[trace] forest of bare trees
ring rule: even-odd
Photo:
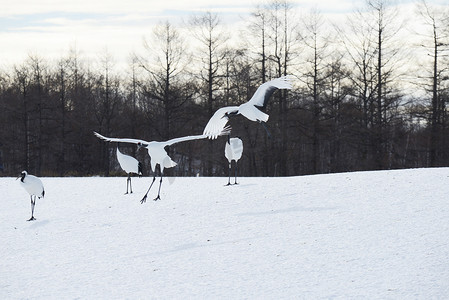
[[[106,50],[95,63],[84,60],[80,50],[75,48],[62,57],[49,61],[35,55],[9,69],[0,70],[0,176],[18,175],[23,169],[40,176],[114,175],[119,172],[115,154],[116,144],[105,143],[94,136],[93,130],[107,136],[137,138],[147,140],[163,140],[186,135],[201,134],[208,120],[218,108],[228,105],[238,105],[248,100],[261,83],[288,74],[294,75],[294,89],[275,92],[266,108],[270,118],[267,124],[270,137],[261,125],[238,116],[231,119],[232,135],[241,137],[244,144],[244,154],[238,166],[242,176],[284,176],[364,170],[442,166],[449,166],[449,123],[446,105],[449,99],[449,6],[444,10],[434,7],[423,1],[416,6],[413,24],[401,19],[396,7],[383,0],[369,0],[363,8],[349,15],[344,24],[333,24],[317,11],[301,12],[287,1],[274,0],[255,8],[241,32],[227,31],[218,14],[209,12],[191,17],[188,23],[181,27],[165,22],[151,28],[138,54],[132,54],[127,68],[117,68],[114,58]],[[215,140],[200,140],[175,145],[167,149],[178,165],[167,173],[178,176],[223,176],[227,174],[227,161],[224,156],[225,136]],[[147,152],[125,144],[120,146],[122,152],[134,155],[144,163],[146,176],[151,172]],[[417,33],[412,27],[419,23],[421,29]]]

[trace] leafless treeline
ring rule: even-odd
[[[447,102],[449,98],[449,19],[443,9],[429,6],[423,1],[416,9],[416,17],[413,25],[422,24],[419,34],[412,31],[409,24],[402,22],[396,9],[383,0],[368,1],[363,10],[355,12],[340,26],[333,25],[318,12],[302,13],[285,1],[273,1],[256,8],[241,32],[230,33],[224,29],[217,14],[207,13],[192,17],[187,28],[176,27],[169,22],[156,26],[143,47],[143,54],[133,55],[128,68],[118,71],[110,54],[105,53],[94,63],[87,64],[76,48],[54,63],[32,55],[20,65],[0,73],[0,164],[4,175],[15,175],[23,169],[38,175],[81,175],[108,174],[117,170],[114,145],[106,144],[93,136],[93,130],[108,136],[161,140],[187,135],[201,134],[209,118],[219,107],[246,102],[262,82],[290,73],[297,77],[293,91],[277,91],[266,108],[271,118],[267,124],[272,137],[267,136],[262,126],[239,117],[232,119],[233,134],[241,137],[244,143],[244,153],[239,169],[245,176],[280,176],[348,171],[449,165]],[[203,140],[177,145],[168,149],[179,165],[170,172],[175,175],[227,175],[227,162],[224,156],[225,137],[214,141]],[[148,156],[131,145],[119,145],[123,151],[137,156],[149,169]]]

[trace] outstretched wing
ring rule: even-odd
[[[106,137],[96,132],[93,133],[99,138],[109,142],[118,142],[125,143],[144,144],[148,144],[149,142],[143,140],[126,138],[112,138]]]
[[[274,92],[278,89],[291,89],[292,85],[291,81],[293,76],[288,75],[278,78],[274,79],[270,81],[266,82],[259,86],[252,98],[247,102],[255,106],[262,107],[266,106],[268,100]]]
[[[203,139],[208,137],[205,135],[196,135],[194,136],[188,136],[171,139],[167,141],[160,143],[164,144],[164,148],[166,146],[169,146],[177,143],[194,140]]]
[[[204,135],[211,139],[216,139],[226,127],[226,125],[229,119],[229,115],[232,114],[236,114],[238,111],[239,107],[237,106],[228,106],[230,107],[225,107],[218,109],[210,119],[207,124],[203,132],[203,136]]]
[[[160,142],[164,144],[164,147],[172,145],[176,143],[187,141],[202,139],[208,138],[210,136],[202,134],[204,135],[202,135],[188,136],[176,138],[169,140],[165,142]],[[221,130],[219,134],[216,136],[226,135],[230,134],[230,130],[231,130],[230,126],[226,126],[223,130]]]

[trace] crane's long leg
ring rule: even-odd
[[[32,213],[31,218],[27,221],[37,220],[34,217],[34,212],[35,202],[36,196],[34,196],[34,202],[33,199],[33,195],[30,196],[31,200],[31,209]]]
[[[145,201],[146,202],[147,195],[149,192],[151,188],[154,183],[156,178],[156,174],[155,173],[151,184],[143,198],[141,199],[141,203],[142,205]]]
[[[237,182],[237,178],[236,180],[237,176],[238,164],[236,160],[235,163],[235,183],[233,184],[237,185],[238,183]]]
[[[228,169],[228,184],[225,186],[227,186],[231,185],[230,180],[231,166],[231,162],[229,162]]]
[[[157,197],[153,200],[155,201],[162,199],[160,197],[160,192],[162,183],[163,173],[161,168],[160,171],[160,177],[161,175],[160,179],[160,183]]]
[[[130,193],[133,193],[132,188],[132,180],[130,174],[128,174],[129,182],[130,189]]]
[[[128,185],[130,185],[130,175],[128,172],[127,183],[127,190],[125,194],[128,194]],[[132,194],[132,191],[131,192]]]

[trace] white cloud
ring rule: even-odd
[[[198,0],[194,1],[176,0],[102,0],[98,1],[88,0],[69,1],[65,0],[15,0],[0,9],[0,21],[5,26],[0,26],[0,53],[4,62],[13,63],[22,62],[30,52],[44,57],[58,59],[66,53],[74,44],[88,56],[93,57],[107,48],[114,56],[117,61],[127,61],[129,54],[142,48],[142,38],[150,36],[152,31],[153,25],[166,19],[170,19],[174,24],[181,24],[193,12],[208,10],[223,13],[223,20],[231,23],[241,22],[241,17],[252,11],[261,0],[238,0],[222,1]],[[302,12],[308,12],[312,8],[316,8],[332,20],[344,20],[344,13],[352,10],[364,0],[328,0],[320,2],[309,0],[293,1]]]
[[[159,0],[130,0],[126,1],[120,0],[98,0],[100,1],[84,0],[71,1],[63,0],[42,0],[38,1],[32,0],[16,0],[3,7],[0,12],[0,16],[10,16],[28,14],[41,14],[54,12],[77,13],[114,14],[130,14],[153,13],[160,13],[168,10],[185,11],[192,11],[201,10],[209,8],[221,7],[223,10],[236,11],[242,10],[242,8],[249,8],[254,6],[255,1],[247,0],[233,0],[218,2],[217,1],[203,0],[188,1],[182,0],[167,0],[163,1]]]

